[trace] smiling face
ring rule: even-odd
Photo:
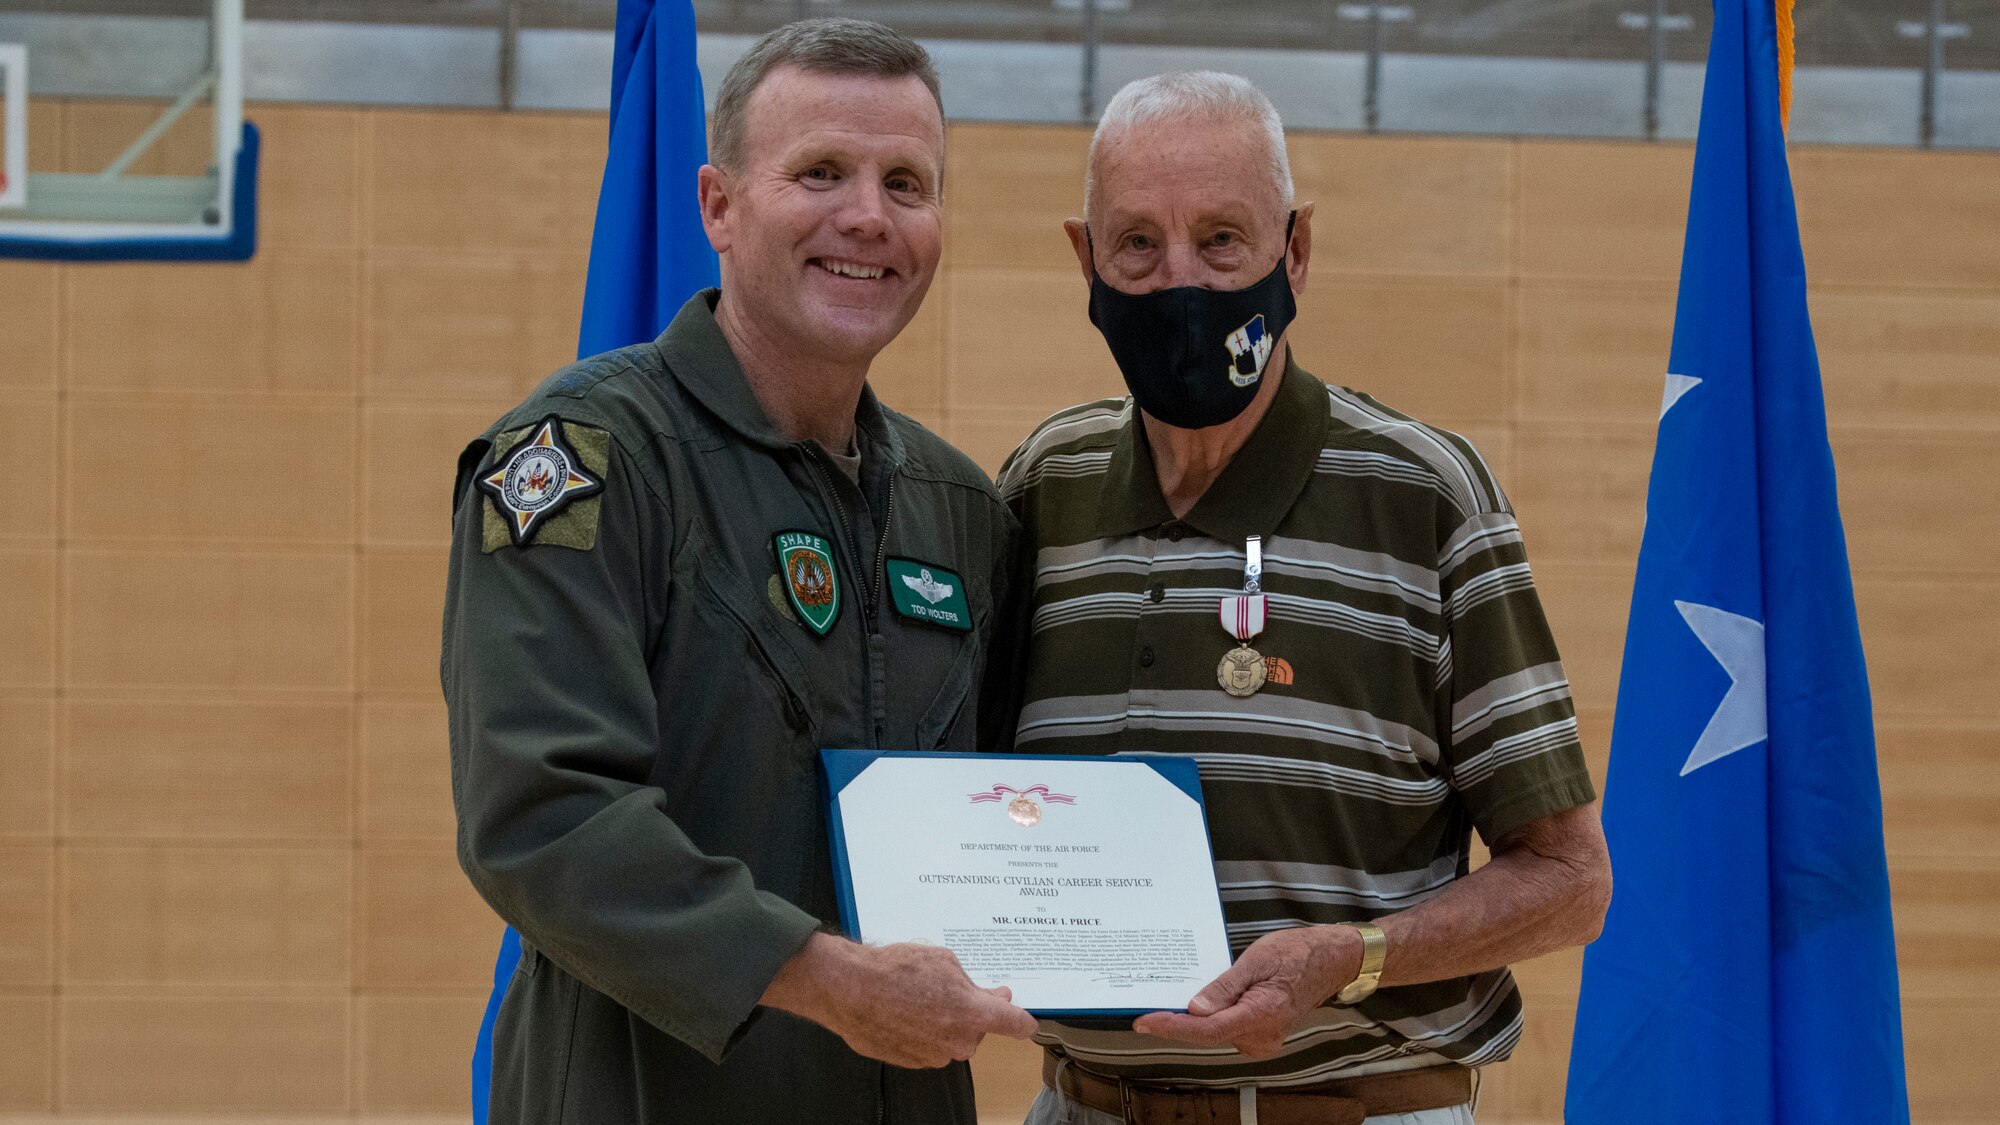
[[[1087,280],[1094,273],[1120,292],[1141,294],[1184,285],[1226,291],[1243,289],[1265,278],[1286,251],[1287,211],[1278,187],[1267,172],[1270,160],[1263,133],[1239,119],[1160,119],[1133,125],[1103,140],[1095,155],[1092,216],[1086,221],[1071,219],[1065,226]],[[1291,242],[1288,271],[1294,292],[1303,291],[1310,238],[1311,203],[1301,203]]]
[[[704,166],[699,180],[704,226],[721,259],[723,317],[770,355],[842,364],[867,363],[914,317],[933,277],[940,253],[943,125],[937,104],[921,80],[913,76],[894,78],[828,73],[783,66],[766,77],[747,102],[741,160],[729,171]]]

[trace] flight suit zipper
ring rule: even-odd
[[[870,715],[876,748],[883,742],[886,709],[885,640],[878,628],[878,609],[886,558],[886,546],[894,510],[895,476],[893,470],[889,477],[873,566],[862,580],[864,627],[867,647]],[[857,574],[862,572],[858,546],[851,539],[852,528],[844,502],[824,463],[824,454],[812,443],[803,443],[807,458],[819,480],[824,495],[831,499],[837,518],[836,535],[848,557],[849,564]]]
[[[871,601],[878,603],[886,581],[885,562],[887,541],[894,509],[895,476],[892,470],[888,480],[877,550],[870,582],[874,587]],[[884,639],[875,628],[876,618],[871,608],[870,615],[871,679],[885,677],[886,652]],[[883,744],[887,686],[883,681],[881,690],[877,692],[872,717],[875,744],[878,748]]]
[[[823,463],[822,456],[811,443],[804,443],[807,458],[820,482],[824,496],[830,499],[837,515],[836,535],[847,556],[850,567],[858,574],[862,573],[861,560],[851,539],[852,527],[844,502]],[[863,579],[864,614],[872,631],[874,615],[874,594],[871,575]]]
[[[886,547],[891,519],[894,511],[895,483],[895,474],[891,472],[887,486],[882,524],[879,532],[878,545],[870,580],[875,586],[873,593],[873,600],[879,601],[881,586],[885,581],[885,571]]]

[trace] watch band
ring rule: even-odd
[[[1336,994],[1335,999],[1344,1004],[1358,1003],[1374,993],[1378,986],[1386,957],[1387,939],[1381,928],[1370,922],[1362,921],[1349,921],[1338,923],[1356,930],[1363,939],[1363,953],[1357,976]]]

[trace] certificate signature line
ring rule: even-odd
[[[1147,972],[1145,973],[1115,973],[1101,975],[1089,978],[1095,982],[1118,984],[1169,982],[1184,982],[1198,979],[1190,975],[1169,973]]]

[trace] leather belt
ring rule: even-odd
[[[1472,1070],[1449,1064],[1341,1080],[1302,1087],[1260,1087],[1256,1094],[1256,1125],[1359,1125],[1370,1116],[1415,1112],[1464,1104],[1472,1099]],[[1133,1125],[1241,1125],[1239,1091],[1235,1088],[1176,1087],[1142,1084],[1095,1074],[1052,1052],[1044,1052],[1043,1082],[1070,1100]]]

